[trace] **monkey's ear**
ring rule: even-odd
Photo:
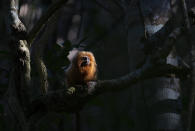
[[[66,57],[70,60],[68,61],[72,61],[77,54],[78,54],[79,50],[75,48],[74,49],[70,51],[68,56]]]

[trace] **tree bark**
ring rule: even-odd
[[[19,0],[9,0],[8,18],[10,34],[10,45],[11,49],[14,53],[13,54],[14,60],[14,64],[12,68],[11,76],[9,82],[9,88],[5,96],[5,99],[9,108],[12,112],[15,117],[16,124],[18,120],[19,123],[19,127],[22,131],[26,131],[28,130],[28,126],[25,115],[25,112],[30,101],[29,100],[29,94],[31,78],[30,74],[31,70],[30,63],[30,54],[27,42],[26,41],[26,29],[22,22],[20,20],[18,14],[19,4]]]
[[[178,130],[176,131],[182,130],[181,113],[180,86],[179,81],[180,81],[178,77],[175,77],[175,73],[171,73],[166,76],[162,77],[157,77],[143,82],[141,88],[145,92],[143,98],[146,102],[146,109],[148,109],[147,115],[148,119],[147,120],[149,125],[143,130],[151,130],[155,131],[162,130]],[[146,60],[148,56],[151,57],[152,53],[155,49],[155,45],[159,45],[164,44],[164,41],[167,36],[158,30],[163,30],[167,32],[171,31],[163,27],[170,22],[172,22],[176,25],[175,21],[168,21],[172,9],[167,8],[171,6],[169,1],[165,1],[153,2],[145,0],[140,0],[141,11],[143,15],[144,23],[146,34],[145,39],[150,39],[154,36],[158,36],[157,37],[162,40],[158,42],[153,42],[154,45],[150,47],[149,43],[144,43],[144,49],[146,56]],[[166,52],[169,54],[166,59],[166,63],[171,65],[178,66],[177,54],[176,53],[174,47],[173,47],[170,52]],[[172,20],[176,17],[172,13]],[[171,26],[170,28],[175,28],[175,26]],[[152,50],[148,49],[151,48]],[[143,87],[148,87],[146,88]]]

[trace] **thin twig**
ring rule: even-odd
[[[121,11],[122,9],[125,14],[124,9],[120,2],[118,1],[120,0],[111,0],[121,9]]]
[[[97,0],[95,0],[95,3],[102,8],[112,16],[115,18],[119,18],[115,15],[117,14],[112,13],[114,12],[112,11],[100,2]]]
[[[64,3],[68,1],[69,0],[58,0],[58,1],[51,5],[49,8],[38,21],[32,29],[28,34],[27,36],[27,40],[29,44],[30,46],[38,33],[42,28],[43,26],[55,12],[56,11],[61,7],[65,4]]]
[[[188,30],[190,29],[190,25],[188,13],[187,6],[185,0],[182,0],[183,12],[184,17],[185,25]]]

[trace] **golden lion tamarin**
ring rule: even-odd
[[[90,81],[95,81],[97,78],[97,65],[93,53],[86,51],[80,51],[76,53],[76,54],[71,60],[70,66],[68,68],[65,73],[66,75],[66,86],[69,87],[76,85],[85,85]],[[76,121],[75,120],[76,126],[76,130],[80,130],[80,115],[79,111],[75,113]]]
[[[67,87],[73,86],[76,85],[82,85],[87,84],[87,82],[91,81],[95,81],[97,78],[97,65],[95,59],[95,58],[92,52],[84,51],[79,51],[73,58],[70,65],[66,71],[66,83]]]

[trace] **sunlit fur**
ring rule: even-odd
[[[66,84],[68,87],[71,86],[78,85],[87,84],[87,82],[96,80],[97,78],[97,65],[93,53],[86,51],[79,51],[73,58],[69,67],[66,71]],[[90,62],[89,64],[85,66],[81,66],[82,61],[83,63],[82,57],[83,57],[86,56],[89,58]]]

